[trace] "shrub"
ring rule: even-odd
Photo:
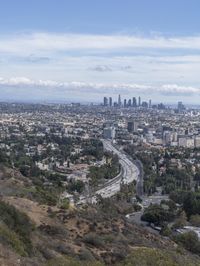
[[[95,259],[90,250],[84,248],[84,249],[81,250],[79,256],[80,260],[87,261],[94,261]]]
[[[125,259],[126,260],[118,265],[123,266],[185,266],[192,265],[196,266],[199,264],[194,263],[189,260],[186,259],[181,256],[181,258],[175,253],[173,251],[173,253],[163,250],[141,247],[142,248],[137,248]]]
[[[189,232],[177,235],[174,240],[178,243],[180,244],[186,249],[190,251],[199,255],[200,255],[200,242],[198,238],[198,236],[195,232],[191,231]]]
[[[170,228],[168,227],[170,226],[165,225],[164,227],[163,225],[163,229],[162,227],[160,234],[161,232],[161,235],[168,237],[172,234],[172,232]]]
[[[60,208],[65,210],[69,209],[70,203],[68,199],[66,197],[64,200],[63,198]]]
[[[198,214],[194,215],[191,215],[190,220],[191,225],[198,227],[200,227],[200,215]]]
[[[173,214],[171,212],[167,211],[160,206],[161,205],[156,204],[152,204],[145,210],[143,216],[142,214],[141,220],[144,221],[151,223],[153,223],[157,225],[161,225],[165,222],[167,221],[171,221],[173,216]]]
[[[30,253],[32,249],[32,243],[31,245],[30,235],[34,227],[27,215],[25,213],[21,212],[14,207],[2,201],[0,201],[0,222],[7,225],[5,226],[9,227],[7,228],[16,234],[21,242],[24,244],[26,252]]]
[[[103,264],[99,262],[93,261],[95,262],[88,262],[88,261],[84,263],[83,261],[81,262],[79,262],[79,261],[69,257],[64,256],[62,257],[52,259],[47,262],[46,266],[56,266],[54,265],[59,266],[103,266]]]
[[[176,219],[174,224],[173,227],[174,228],[182,228],[187,225],[187,217],[185,212],[183,210],[179,215],[177,219]]]
[[[27,255],[26,250],[25,252],[25,247],[24,243],[20,240],[18,235],[14,232],[10,230],[9,229],[4,223],[0,224],[0,242],[4,243],[12,247],[19,255],[23,256]]]
[[[44,231],[47,235],[52,236],[59,236],[66,237],[68,236],[68,232],[66,228],[65,227],[50,225],[41,225],[38,227],[43,233]]]
[[[104,243],[103,239],[99,236],[93,233],[88,233],[90,234],[85,235],[83,239],[84,242],[93,246],[98,247],[98,248],[103,246],[104,244]]]

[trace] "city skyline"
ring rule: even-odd
[[[130,98],[125,98],[121,97],[121,93],[120,95],[119,93],[118,98],[116,96],[113,100],[113,97],[109,96],[110,97],[105,96],[103,97],[103,101],[100,105],[104,106],[105,107],[126,108],[137,108],[139,107],[147,109],[164,109],[172,107],[174,108],[175,107],[176,109],[175,105],[171,106],[167,104],[163,104],[163,102],[155,102],[151,99],[145,99],[145,100],[140,96],[136,97],[134,96]],[[177,110],[181,112],[185,110],[186,109],[184,103],[183,105],[182,101],[178,101],[176,104],[177,106]]]
[[[200,59],[199,53],[200,47],[200,37],[198,15],[200,4],[194,0],[189,2],[177,0],[175,2],[171,0],[165,3],[155,0],[150,3],[146,0],[118,2],[111,0],[92,3],[91,1],[60,1],[59,6],[56,0],[48,1],[14,1],[1,1],[0,34],[0,98],[4,101],[69,101],[92,102],[102,98],[105,93],[109,92],[110,96],[114,97],[120,93],[127,99],[133,94],[147,99],[149,93],[155,102],[176,103],[180,100],[187,104],[198,104],[200,100],[200,79],[199,75]]]
[[[129,266],[161,265],[192,266],[200,265],[200,57],[200,23],[199,16],[200,0],[122,0],[0,0],[0,265],[37,266],[43,265],[84,266]]]

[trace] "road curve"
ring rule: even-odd
[[[121,183],[128,184],[132,183],[135,179],[136,183],[139,179],[139,170],[137,166],[131,161],[127,158],[126,154],[114,147],[111,141],[102,139],[103,140],[101,140],[104,146],[104,149],[113,153],[117,155],[119,159],[119,162],[121,165],[122,170],[120,174],[114,178],[105,183],[103,188],[100,189],[95,193],[105,198],[113,196],[115,194],[120,191],[120,185]]]
[[[139,182],[140,171],[136,164],[129,160],[125,153],[124,153],[113,146],[112,141],[108,140],[101,139],[102,143],[103,143],[104,149],[117,155],[119,159],[119,163],[121,164],[121,171],[117,176],[110,180],[105,183],[102,188],[98,189],[93,195],[86,197],[81,197],[79,203],[80,204],[88,202],[93,203],[97,202],[96,201],[96,197],[97,195],[101,195],[101,197],[106,198],[111,197],[120,191],[120,186],[123,182],[124,184],[128,184],[132,183],[135,179],[136,182]]]

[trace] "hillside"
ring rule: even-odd
[[[0,193],[1,191],[0,210],[0,265],[7,265],[82,265],[115,265],[119,266],[130,265],[199,265],[200,261],[199,257],[188,252],[169,239],[149,233],[142,227],[127,222],[125,218],[125,214],[131,207],[129,204],[122,201],[117,203],[114,199],[101,200],[99,204],[95,206],[88,206],[78,209],[73,208],[65,209],[55,206],[51,206],[37,202],[39,197],[35,197],[33,193],[24,193],[25,190],[34,191],[34,184],[16,171],[14,175],[10,169],[1,166]]]

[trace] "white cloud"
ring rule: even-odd
[[[26,88],[27,90],[40,89],[45,91],[45,89],[50,89],[55,90],[55,92],[64,92],[87,93],[89,92],[94,94],[117,93],[129,94],[130,93],[141,93],[143,94],[156,93],[168,95],[177,95],[200,94],[200,88],[188,86],[182,86],[175,84],[165,84],[158,86],[141,84],[125,83],[106,83],[76,82],[78,81],[70,82],[59,82],[51,80],[34,80],[24,77],[16,77],[7,79],[0,78],[0,88],[14,87],[15,88]]]
[[[166,96],[173,95],[196,95],[200,98],[199,90],[200,78],[199,72],[200,66],[200,58],[199,54],[200,46],[200,36],[176,37],[153,36],[147,37],[132,35],[100,35],[53,33],[39,33],[18,34],[6,36],[0,36],[0,76],[5,77],[0,79],[0,95],[4,88],[9,88],[15,95],[15,91],[21,91],[25,94],[31,90],[33,95],[36,88],[38,95],[48,91],[49,96],[61,93],[80,93],[89,96],[89,94],[107,94],[111,93],[115,94],[121,91],[127,95],[134,93],[152,93]]]
[[[167,37],[162,36],[148,37],[139,36],[131,35],[103,35],[81,34],[59,33],[61,34],[51,33],[39,33],[35,33],[23,34],[18,34],[6,36],[5,35],[0,37],[0,52],[18,54],[28,54],[37,52],[54,52],[74,50],[93,50],[97,51],[108,50],[129,50],[138,48],[163,49],[195,49],[200,50],[200,36]]]
[[[8,79],[0,78],[0,85],[7,86],[29,86],[34,87],[32,86],[41,87],[56,87],[63,86],[62,83],[57,82],[48,80],[41,80],[35,81],[25,77],[13,77]]]

